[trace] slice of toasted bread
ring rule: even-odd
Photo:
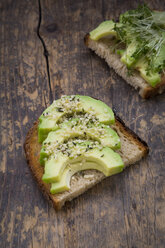
[[[42,177],[44,168],[40,165],[39,161],[39,157],[41,146],[38,142],[38,122],[36,122],[27,134],[24,146],[26,158],[33,174],[38,184],[48,199],[50,199],[56,209],[60,209],[64,205],[66,201],[70,201],[74,198],[81,194],[105,178],[105,177],[101,172],[94,170],[87,170],[82,173],[78,173],[73,176],[71,180],[71,189],[62,193],[56,194],[54,195],[50,194],[50,186],[42,181]],[[130,130],[126,127],[123,122],[116,117],[116,121],[112,128],[117,131],[118,135],[120,136],[121,142],[121,149],[117,151],[121,156],[124,162],[125,167],[130,165],[138,161],[145,156],[148,152],[148,147],[146,143],[142,141]]]
[[[85,45],[92,50],[99,56],[104,59],[108,63],[109,67],[113,68],[117,74],[121,76],[127,83],[131,85],[136,89],[137,89],[139,93],[142,98],[148,98],[152,96],[157,94],[161,94],[165,89],[165,77],[163,74],[162,77],[161,82],[155,87],[151,87],[140,75],[138,71],[135,71],[133,75],[128,76],[128,71],[126,65],[121,62],[120,57],[119,55],[115,53],[110,49],[113,44],[113,40],[104,38],[105,39],[101,39],[98,41],[91,40],[89,34],[87,34],[84,39]]]

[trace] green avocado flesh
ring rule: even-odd
[[[110,21],[105,21],[100,24],[97,28],[90,32],[90,36],[92,40],[98,40],[109,35],[116,35],[116,31],[114,30],[115,24],[113,21],[109,20]]]
[[[51,184],[51,188],[50,191],[52,194],[59,193],[65,190],[67,191],[70,189],[70,185],[71,177],[78,172],[85,170],[94,169],[104,173],[104,175],[109,176],[122,172],[124,167],[122,162],[119,158],[115,158],[111,168],[106,166],[105,167],[98,163],[94,162],[76,163],[72,164],[72,166],[66,166],[60,179],[61,180]],[[117,162],[118,159],[118,164]],[[111,161],[112,163],[112,160]]]
[[[43,112],[39,119],[40,121],[38,131],[38,139],[42,144],[40,155],[40,164],[44,166],[44,173],[41,179],[46,183],[52,184],[51,185],[50,193],[53,194],[62,192],[69,189],[72,175],[80,171],[94,169],[102,172],[106,177],[120,172],[123,170],[124,166],[123,162],[119,154],[114,151],[121,148],[121,144],[120,139],[116,131],[115,131],[109,126],[115,122],[114,112],[104,103],[87,96],[82,96],[76,95],[74,96],[64,96],[55,102]]]
[[[38,128],[38,141],[42,143],[47,136],[50,131],[58,129],[60,120],[66,116],[72,116],[77,113],[78,114],[89,114],[90,116],[94,116],[100,123],[107,124],[113,124],[115,119],[114,118],[114,114],[112,110],[106,104],[99,100],[94,99],[88,96],[74,95],[76,96],[65,96],[61,97],[61,99],[54,101],[52,105],[47,108],[40,117],[39,120],[40,122]]]
[[[81,162],[85,165],[76,170],[79,171],[87,169],[96,169],[104,173],[105,176],[109,176],[116,173],[121,172],[124,166],[124,165],[121,158],[118,153],[114,152],[111,148],[107,147],[106,147],[101,150],[97,148],[92,148],[94,149],[89,150],[80,156],[76,158],[72,159],[68,157],[68,156],[61,153],[58,155],[56,159],[53,158],[45,162],[45,172],[42,178],[43,181],[47,183],[52,183],[61,181],[62,175],[64,171],[64,170],[69,163],[71,168],[73,164],[81,161],[85,161],[85,162]],[[93,162],[96,163],[95,167],[89,168],[85,167],[86,162]]]
[[[136,60],[132,55],[134,51],[135,53],[136,49],[136,48],[133,42],[129,44],[129,45],[123,54],[122,53],[121,60],[122,62],[127,65],[128,68],[132,68],[131,67],[136,61]]]
[[[141,76],[153,87],[155,87],[161,80],[160,74],[155,72],[149,71],[147,71],[147,61],[143,58],[142,58],[138,60],[137,63],[133,66],[139,70]]]
[[[100,123],[96,125],[92,124],[89,121],[85,126],[84,124],[84,120],[77,119],[73,119],[69,121],[62,124],[60,129],[59,130],[50,132],[47,137],[43,143],[42,148],[40,154],[40,163],[43,164],[46,157],[50,156],[58,145],[63,143],[70,139],[72,139],[76,137],[81,137],[83,138],[88,137],[88,138],[99,142],[103,147],[107,146],[114,149],[119,149],[121,144],[120,145],[120,141],[119,137],[115,131],[108,126]]]
[[[134,70],[138,70],[141,76],[150,86],[155,87],[161,82],[161,76],[163,72],[164,74],[165,64],[165,12],[159,12],[150,10],[146,4],[140,5],[137,9],[128,11],[120,15],[119,22],[114,22],[110,20],[102,22],[97,28],[90,32],[90,39],[98,42],[101,38],[112,39],[112,36],[116,40],[116,44],[118,44],[113,47],[113,51],[117,53],[121,57],[121,61],[126,65],[128,69],[133,69],[130,71],[132,75]],[[121,50],[118,46],[122,44],[126,48]],[[112,35],[109,38],[108,35]]]

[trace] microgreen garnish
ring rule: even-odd
[[[120,22],[116,24],[114,29],[117,33],[119,39],[126,44],[127,49],[126,51],[131,50],[131,54],[128,55],[131,60],[136,61],[140,58],[145,57],[145,63],[147,66],[146,70],[149,75],[150,71],[155,72],[161,73],[165,66],[165,61],[164,57],[165,51],[165,12],[159,13],[155,11],[151,11],[145,4],[140,6],[134,10],[130,10],[120,15]],[[132,45],[133,49],[131,47]]]

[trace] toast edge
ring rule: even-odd
[[[135,141],[137,145],[142,149],[144,153],[143,152],[143,156],[147,155],[149,152],[149,148],[146,142],[137,135],[136,133],[126,126],[124,122],[120,117],[115,114],[116,123],[119,127],[122,132],[128,135],[129,135],[130,138]],[[113,111],[114,113],[114,110]]]
[[[24,144],[24,151],[25,157],[27,161],[29,167],[35,180],[36,180],[38,185],[42,192],[45,197],[56,210],[59,210],[61,207],[61,205],[58,199],[52,198],[52,196],[49,191],[50,187],[42,181],[40,177],[39,177],[37,172],[35,168],[34,168],[32,151],[31,146],[31,140],[33,137],[35,133],[38,129],[38,125],[39,121],[35,121],[37,122],[34,122],[32,127],[29,130],[26,136]]]

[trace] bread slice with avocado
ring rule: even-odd
[[[42,115],[29,131],[26,138],[24,146],[27,160],[32,172],[40,187],[48,198],[52,201],[53,205],[56,209],[60,209],[64,205],[66,201],[70,201],[74,198],[81,194],[106,177],[120,172],[126,167],[138,161],[148,153],[148,146],[133,133],[116,117],[111,109],[107,105],[102,102],[86,96],[88,102],[86,110],[84,105],[79,103],[84,96],[65,96],[56,101],[45,111],[46,115]],[[49,123],[54,120],[54,126],[53,124],[47,133],[47,125],[43,129],[42,122],[46,123],[45,118]],[[42,127],[43,141],[40,143],[40,126]],[[59,119],[56,110],[64,113]],[[107,128],[114,131],[107,135]],[[58,140],[56,133],[62,133]],[[111,145],[111,138],[117,146]],[[76,136],[72,137],[75,131]],[[95,135],[89,135],[90,132]],[[72,125],[72,131],[70,128]]]
[[[120,15],[118,23],[111,20],[103,22],[95,29],[85,36],[84,40],[86,46],[92,50],[107,62],[109,66],[115,70],[117,74],[121,76],[128,83],[138,90],[141,97],[146,98],[157,94],[161,94],[165,89],[165,78],[164,74],[165,64],[165,26],[164,22],[165,16],[165,12],[160,12],[152,11],[145,5],[140,5],[137,9],[128,11]]]

